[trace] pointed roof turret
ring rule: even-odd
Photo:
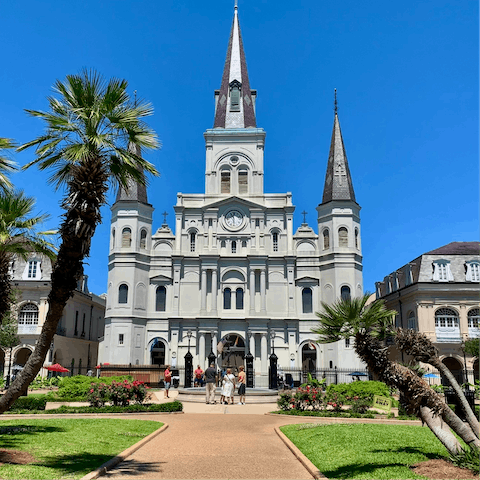
[[[344,200],[356,202],[352,181],[339,122],[338,115],[337,99],[335,90],[335,109],[334,122],[327,168],[322,202],[323,204],[334,200]]]
[[[230,35],[226,58],[220,91],[216,92],[217,98],[214,124],[214,128],[256,128],[256,123],[254,101],[255,91],[251,91],[250,87],[242,38],[238,18],[238,8],[235,2],[233,22]]]
[[[116,202],[121,201],[134,201],[146,204],[148,204],[147,195],[147,191],[146,186],[139,183],[132,179],[128,179],[128,188],[126,189],[122,186],[120,186],[117,193]],[[128,147],[129,151],[141,157],[141,148],[137,145],[130,143]]]

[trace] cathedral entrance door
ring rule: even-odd
[[[165,346],[163,342],[159,339],[155,338],[152,343],[151,348],[151,364],[154,365],[165,365]]]
[[[317,352],[317,348],[316,350],[315,345],[308,341],[302,348],[302,369],[303,375],[306,380],[307,373],[311,373],[313,378],[316,378],[315,370],[316,372]]]
[[[234,334],[230,334],[225,337],[226,342],[223,348],[221,356],[220,364],[222,371],[223,369],[232,368],[232,373],[237,374],[238,372],[238,368],[242,365],[244,365],[245,345],[244,340],[238,335]]]

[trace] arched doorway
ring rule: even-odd
[[[238,371],[238,367],[244,364],[245,346],[244,339],[240,336],[236,334],[228,334],[224,337],[225,343],[222,352],[220,364],[222,370],[227,368],[231,368],[235,373]]]
[[[166,348],[164,343],[160,338],[155,338],[152,342],[150,349],[151,355],[151,365],[165,365],[166,355]]]
[[[479,363],[479,359],[477,358],[473,363],[473,372],[474,380],[476,381],[480,380]]]
[[[460,385],[464,383],[464,377],[462,367],[459,361],[452,357],[447,357],[442,360],[445,366],[449,369]],[[450,384],[445,376],[441,375],[441,381],[442,385],[449,386]]]
[[[15,370],[15,372],[22,369],[28,360],[32,352],[29,348],[23,347],[15,352],[14,363],[12,367],[12,371]]]
[[[317,355],[317,350],[315,345],[311,342],[307,342],[302,348],[302,371],[314,373],[316,369]]]

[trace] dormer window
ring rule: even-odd
[[[230,85],[230,111],[233,112],[240,112],[240,95],[241,83],[236,80],[234,80]]]
[[[33,280],[37,279],[37,280],[41,279],[42,275],[41,270],[41,262],[37,259],[30,259],[27,263],[23,274],[22,277],[23,280]]]
[[[466,281],[471,282],[480,282],[480,263],[477,261],[470,261],[466,263],[467,270],[466,275]]]
[[[437,260],[433,262],[433,281],[440,282],[447,282],[454,281],[454,279],[450,269],[450,262],[447,260]]]

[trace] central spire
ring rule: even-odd
[[[256,128],[256,123],[254,101],[255,91],[251,91],[249,81],[245,56],[238,17],[238,9],[237,2],[235,2],[233,23],[231,30],[222,80],[221,88],[216,94],[216,106],[214,128],[225,128],[229,129],[238,128]]]

